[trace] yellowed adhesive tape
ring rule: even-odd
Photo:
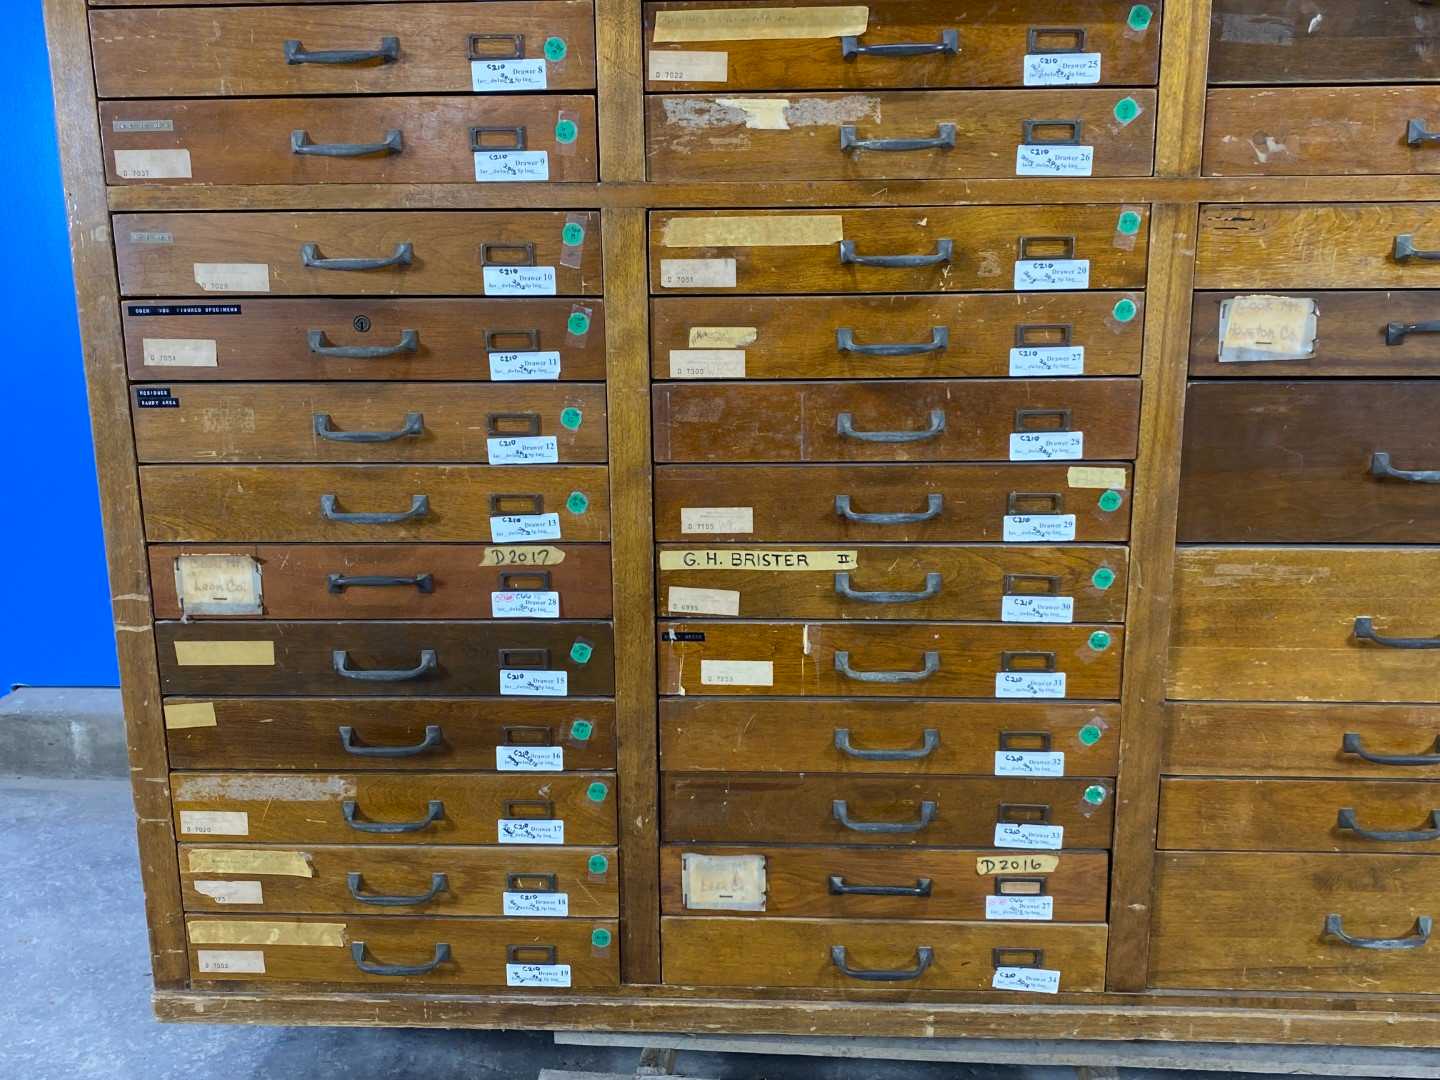
[[[721,549],[668,550],[660,552],[660,570],[799,571],[830,571],[855,569],[858,565],[858,550],[797,551],[758,549]]]
[[[566,556],[565,550],[554,546],[538,545],[512,545],[508,546],[486,546],[482,556],[485,566],[550,566],[563,562]]]
[[[1077,488],[1101,488],[1123,490],[1127,487],[1127,476],[1124,468],[1116,467],[1099,467],[1079,466],[1069,468],[1067,474],[1068,487]]]
[[[681,509],[681,532],[686,534],[701,533],[754,533],[753,507],[695,507]]]
[[[192,945],[220,944],[225,945],[274,945],[344,947],[346,923],[249,921],[225,919],[187,921],[187,932]]]
[[[760,215],[728,217],[675,217],[665,223],[662,244],[667,247],[711,247],[826,246],[843,240],[843,217],[839,215]]]
[[[114,151],[117,177],[128,179],[188,179],[192,177],[192,165],[190,152],[185,149],[118,150]]]
[[[661,259],[661,285],[665,288],[735,288],[737,284],[737,261],[733,258],[715,259]]]
[[[709,614],[727,616],[739,616],[740,591],[713,589],[673,586],[668,589],[667,604],[670,614]]]
[[[669,374],[672,379],[744,378],[746,371],[746,355],[744,349],[672,349],[669,353]]]
[[[724,83],[728,81],[728,53],[721,51],[697,51],[657,50],[650,51],[648,62],[648,78],[653,81]]]
[[[985,855],[977,858],[976,873],[981,876],[1046,873],[1052,872],[1059,866],[1059,856],[1043,854],[1017,854],[1013,855]]]
[[[218,346],[216,340],[202,339],[173,339],[143,338],[143,366],[181,367],[218,367]]]
[[[263,886],[259,880],[196,880],[192,883],[196,892],[208,897],[218,904],[263,905]]]
[[[176,730],[218,726],[214,702],[185,703],[167,704],[163,707],[164,725],[167,730]]]
[[[195,263],[193,267],[194,280],[201,289],[208,292],[247,292],[270,293],[269,265],[262,264]]]
[[[656,13],[653,42],[677,42],[841,37],[863,35],[868,24],[868,7],[863,6],[817,7],[660,10]]]
[[[691,349],[742,349],[755,343],[758,337],[758,330],[754,327],[717,327],[696,326],[689,329],[688,344]]]
[[[786,112],[792,103],[787,98],[768,98],[746,97],[744,98],[716,98],[716,103],[723,107],[740,111],[744,117],[744,127],[754,130],[790,130]]]
[[[245,874],[312,878],[314,874],[309,855],[305,852],[289,850],[252,850],[195,848],[187,852],[188,871],[193,874],[203,873],[220,875]]]
[[[773,661],[751,661],[709,660],[701,659],[701,685],[774,686]]]
[[[275,662],[273,641],[175,641],[176,663],[181,666],[273,666]]]

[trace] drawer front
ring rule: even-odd
[[[647,98],[647,153],[651,180],[717,182],[776,180],[944,179],[1025,176],[1147,176],[1153,173],[1156,94],[1150,90],[936,91],[768,96],[658,95]]]
[[[1027,925],[948,922],[859,920],[842,923],[795,919],[772,919],[667,917],[662,920],[663,968],[665,983],[698,986],[822,987],[848,990],[990,990],[998,961],[1003,966],[1028,966],[1060,971],[1059,991],[1103,991],[1107,931],[1105,925]],[[875,974],[889,973],[885,981],[875,981]]]
[[[1115,776],[1118,758],[1118,705],[1047,702],[960,703],[914,700],[901,702],[773,700],[758,710],[753,700],[687,698],[663,698],[660,703],[661,768],[673,772],[783,772],[994,775],[999,770],[1059,768],[1071,776]],[[1037,759],[1036,753],[1060,755],[1060,761]]]
[[[132,421],[138,458],[144,462],[474,461],[509,465],[517,461],[602,462],[606,460],[606,397],[603,385],[462,384],[188,384],[170,383],[168,399],[178,403],[164,408],[151,407],[155,386],[131,388]]]
[[[515,617],[543,610],[547,598],[494,597],[492,593],[555,592],[559,619],[605,619],[613,613],[609,546],[566,544],[544,545],[225,545],[150,545],[149,552],[153,604],[157,619],[230,619],[263,616],[276,619],[482,619]],[[228,565],[193,557],[217,555],[252,559],[259,574],[260,592],[256,606],[233,614],[205,604],[205,570],[228,569]],[[242,607],[251,599],[245,594],[235,606]],[[176,574],[186,574],[182,587]]]
[[[322,917],[276,921],[193,916],[186,920],[192,978],[197,984],[247,982],[371,984],[389,990],[411,990],[434,986],[511,987],[524,994],[566,985],[577,988],[614,988],[619,986],[618,922],[610,919],[506,919],[462,920],[449,919],[360,917],[327,920]],[[525,982],[511,981],[510,964],[549,966],[538,975],[532,967]],[[385,968],[424,968],[412,974]],[[561,965],[569,981],[558,981]],[[595,948],[597,939],[608,943],[604,949]]]
[[[672,842],[755,842],[993,847],[998,823],[1043,824],[1061,827],[1064,848],[1109,848],[1112,817],[1111,784],[1097,779],[931,778],[915,780],[888,777],[728,775],[716,777],[667,775],[662,778],[663,839]],[[873,830],[876,825],[900,826],[886,830]]]
[[[801,7],[820,16],[804,27],[791,27],[782,32],[723,23],[719,27],[700,13],[717,8],[734,14],[734,3],[685,1],[645,4],[645,30],[650,90],[760,90],[802,88],[1028,86],[1026,58],[1051,53],[1098,53],[1098,65],[1087,58],[1077,79],[1111,85],[1153,84],[1157,81],[1160,2],[1134,5],[1125,0],[1010,0],[984,5],[959,5],[943,0],[871,0],[859,25],[848,23],[856,9],[837,0],[774,0],[765,10]],[[847,57],[844,38],[854,29],[857,49],[902,44],[945,46],[947,34],[954,37],[954,49],[899,56],[859,52]],[[683,58],[663,55],[676,50],[683,52],[723,50],[725,79],[714,79],[716,61],[698,72]]]
[[[1060,464],[966,465],[873,465],[839,466],[660,466],[655,469],[656,540],[693,542],[698,537],[737,541],[1001,541],[1006,534],[1005,518],[1025,517],[1044,537],[1092,542],[1124,541],[1129,535],[1128,465],[1103,470],[1126,481],[1112,490],[1070,486],[1071,479],[1089,484],[1090,469],[1081,474]],[[712,509],[737,510],[739,514],[711,513]]]
[[[1357,938],[1412,940],[1417,918],[1436,916],[1434,898],[1440,886],[1440,865],[1434,860],[1378,855],[1270,855],[1247,853],[1200,854],[1162,853],[1158,865],[1154,927],[1150,955],[1150,985],[1157,988],[1359,992],[1432,992],[1438,971],[1433,948],[1374,949],[1345,942],[1335,931]]]
[[[603,700],[373,698],[369,699],[224,698],[207,699],[167,698],[164,708],[170,765],[177,769],[340,770],[459,769],[474,771],[581,771],[615,769],[614,703]]]
[[[695,462],[763,462],[1007,460],[1133,459],[1137,449],[1140,389],[1139,380],[1023,380],[906,381],[764,384],[739,383],[663,384],[652,388],[656,461]]]
[[[562,182],[598,180],[594,98],[577,94],[529,97],[269,99],[115,102],[100,105],[102,142],[109,184],[178,183],[243,185],[337,183],[458,183],[519,180]],[[127,128],[159,119],[169,122],[171,131],[132,131]],[[556,133],[562,120],[570,122],[562,129],[569,141],[560,142]]]
[[[557,696],[608,696],[614,690],[613,635],[611,623],[459,622],[392,623],[388,622],[251,622],[230,624],[161,622],[155,626],[162,690],[168,694],[241,694],[306,693],[373,696],[480,695],[546,693]],[[529,679],[501,672],[527,671]],[[539,675],[564,671],[563,684],[557,675]]]
[[[1118,698],[1123,640],[1122,627],[996,625],[992,624],[665,622],[659,647],[660,693],[674,695],[787,695],[977,697]]]
[[[1440,468],[1440,438],[1432,421],[1440,402],[1440,385],[1427,381],[1312,381],[1304,382],[1195,383],[1187,394],[1178,533],[1181,541],[1425,543],[1440,540],[1440,507],[1431,484],[1418,482],[1416,471]]]
[[[146,535],[152,541],[394,541],[399,540],[490,541],[494,518],[558,514],[560,540],[600,541],[609,539],[608,477],[604,466],[201,466],[155,466],[140,468]],[[540,534],[554,531],[538,521],[520,525]]]
[[[591,0],[528,0],[524,2],[410,3],[213,7],[91,12],[91,38],[100,97],[199,97],[245,95],[470,93],[474,85],[470,56],[516,56],[540,66],[529,84],[551,90],[581,90],[595,87],[594,11]],[[395,38],[394,56],[353,63],[288,62],[286,41],[298,40],[304,52],[385,51],[386,38]],[[496,35],[478,42],[472,55],[472,34]],[[546,44],[558,37],[564,47]]]
[[[749,618],[794,618],[876,620],[912,619],[973,621],[1110,623],[1124,621],[1128,549],[1123,547],[1079,547],[867,545],[842,552],[812,548],[783,549],[729,546],[721,548],[660,547],[659,612],[670,615],[719,614],[733,602],[735,614]],[[719,590],[719,595],[695,594],[696,590]]]
[[[566,248],[562,236],[568,213],[533,211],[452,211],[419,213],[401,212],[209,213],[115,215],[114,233],[121,292],[131,296],[192,296],[199,290],[213,294],[361,295],[366,294],[512,295],[514,289],[530,289],[525,295],[598,295],[601,289],[599,214],[591,211],[574,212],[583,235],[579,244]]]
[[[548,837],[547,844],[612,845],[617,841],[613,775],[593,773],[529,777],[491,774],[388,772],[330,774],[326,773],[171,773],[176,830],[180,840],[203,843],[252,843],[527,844],[537,844],[535,837]]]
[[[664,915],[726,916],[725,901],[700,897],[692,908],[685,883],[685,856],[712,858],[759,857],[764,860],[764,896],[761,910],[746,909],[749,914],[791,918],[862,919],[932,919],[987,920],[987,900],[1023,896],[1024,901],[1000,900],[989,905],[999,914],[1020,903],[1037,907],[1048,906],[1056,922],[1104,922],[1108,860],[1104,852],[1065,853],[1047,873],[1019,867],[1040,861],[1023,855],[1004,859],[972,852],[844,848],[746,847],[667,845],[661,848],[661,902]]]
[[[618,851],[613,848],[521,848],[488,850],[453,846],[418,846],[401,849],[379,846],[314,846],[302,849],[180,846],[181,884],[185,911],[222,913],[340,913],[381,916],[448,915],[493,917],[534,910],[572,918],[614,918],[618,916]]]
[[[1142,288],[1145,277],[1148,227],[1147,208],[1112,205],[931,207],[838,210],[825,214],[749,210],[742,217],[726,211],[653,211],[650,216],[650,281],[659,293],[734,291],[743,293],[924,292]],[[899,265],[874,264],[876,258],[910,260]]]
[[[188,381],[299,380],[472,380],[557,379],[563,381],[599,381],[606,378],[604,312],[602,300],[524,299],[445,300],[246,299],[242,302],[218,302],[212,298],[158,304],[129,302],[122,309],[129,377],[140,382],[179,377]]]
[[[654,378],[743,377],[750,379],[840,378],[996,377],[1012,374],[1123,375],[1139,373],[1144,293],[1088,293],[1018,293],[1006,295],[850,296],[733,299],[720,297],[655,298],[651,303],[652,362]],[[704,352],[713,349],[724,350],[718,358]],[[702,350],[698,364],[692,350]]]
[[[1440,550],[1433,548],[1183,548],[1177,553],[1175,607],[1168,671],[1168,697],[1179,700],[1434,701],[1440,698],[1440,674],[1428,649],[1413,647],[1415,638],[1429,641],[1440,622],[1440,603],[1430,589],[1416,587],[1440,574]]]

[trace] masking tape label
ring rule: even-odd
[[[721,686],[774,686],[773,668],[773,661],[764,661],[701,660],[701,684]]]
[[[254,905],[263,904],[263,896],[262,883],[257,880],[197,880],[192,883],[197,892],[211,898],[216,904],[231,904]]]
[[[214,944],[343,947],[345,943],[345,923],[256,921],[227,919],[223,920],[199,920],[187,922],[187,933],[192,944]]]
[[[744,378],[746,371],[746,352],[742,349],[670,349],[669,354],[669,377],[679,379]]]
[[[179,730],[206,727],[216,727],[218,722],[213,702],[170,703],[163,705],[164,725],[167,730]]]
[[[862,35],[868,24],[868,6],[834,6],[829,7],[757,8],[736,8],[685,10],[663,10],[656,12],[653,41],[657,43],[676,42],[803,38],[807,39]]]
[[[661,259],[661,286],[665,288],[736,288],[737,262],[732,258],[714,259]]]
[[[741,349],[755,343],[758,337],[758,331],[756,327],[696,326],[689,329],[688,344],[691,349]]]
[[[174,645],[177,665],[182,666],[271,666],[275,664],[274,645],[273,641],[175,641]]]
[[[193,277],[197,285],[206,292],[241,292],[270,293],[269,265],[265,264],[193,263]]]
[[[483,564],[487,566],[551,566],[565,561],[566,551],[562,548],[545,545],[520,545],[518,546],[490,546],[485,548],[482,557]]]
[[[1067,472],[1067,483],[1070,488],[1090,488],[1124,490],[1127,486],[1127,471],[1121,467],[1108,467],[1078,466],[1069,468]]]
[[[748,534],[754,532],[753,507],[687,507],[681,509],[681,532],[687,534],[723,533]]]
[[[213,368],[218,366],[218,348],[216,340],[196,339],[173,339],[143,338],[142,343],[144,366],[177,367],[204,367]]]
[[[651,81],[696,82],[726,83],[728,79],[728,53],[720,51],[651,50],[648,60],[648,76]]]
[[[839,215],[758,215],[741,217],[677,217],[667,220],[663,233],[663,245],[667,247],[755,247],[778,246],[827,246],[843,240],[843,217]]]
[[[197,954],[197,965],[200,972],[220,974],[264,974],[266,970],[263,950],[220,950],[198,949]]]
[[[180,832],[185,835],[248,836],[248,813],[241,811],[203,811],[181,810],[180,815]]]
[[[1256,362],[1309,359],[1314,356],[1318,324],[1318,305],[1314,299],[1263,295],[1235,296],[1222,302],[1220,308],[1220,350],[1218,359],[1222,362]]]
[[[980,855],[976,861],[976,873],[980,876],[1043,874],[1055,871],[1059,866],[1060,856],[1032,854],[1004,855]]]
[[[740,591],[672,586],[668,589],[667,604],[668,611],[673,614],[708,614],[726,616],[739,616]]]
[[[116,175],[124,179],[192,179],[192,165],[190,151],[186,149],[172,149],[128,150],[116,149],[114,153]]]
[[[754,549],[694,549],[690,550],[668,550],[660,552],[660,570],[734,570],[815,572],[855,569],[858,565],[858,550],[809,550],[801,551]]]
[[[187,865],[190,873],[232,874],[249,874],[270,876],[313,877],[315,873],[306,853],[297,851],[265,850],[213,849],[197,848],[187,851]]]

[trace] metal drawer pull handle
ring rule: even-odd
[[[1359,733],[1345,733],[1342,738],[1341,752],[1355,755],[1363,760],[1376,764],[1400,766],[1419,766],[1440,765],[1440,736],[1436,740],[1434,746],[1436,752],[1417,755],[1390,755],[1378,754],[1365,750]]]
[[[834,592],[847,599],[871,603],[902,603],[922,601],[934,598],[941,592],[942,576],[940,572],[928,572],[925,577],[925,582],[922,590],[914,592],[858,591],[851,587],[851,576],[849,572],[836,572],[834,579]]]
[[[849,729],[842,728],[834,730],[834,746],[848,756],[859,760],[878,761],[894,761],[917,760],[929,757],[940,745],[940,735],[938,729],[924,729],[922,746],[918,748],[894,749],[862,749],[852,746]]]
[[[829,894],[834,895],[901,896],[926,897],[931,896],[933,883],[931,878],[919,878],[914,886],[872,886],[847,884],[842,876],[831,874],[828,879]]]
[[[923,830],[933,821],[938,805],[932,800],[922,800],[919,818],[909,822],[863,822],[854,820],[849,817],[847,800],[833,800],[832,805],[832,814],[836,821],[851,831],[866,833],[886,833],[893,834],[917,832]]]
[[[362,892],[362,873],[350,871],[347,875],[347,884],[350,895],[357,902],[377,906],[398,907],[425,904],[433,900],[448,887],[447,875],[442,872],[433,872],[430,887],[425,893],[413,895],[384,895]]]
[[[1432,919],[1428,916],[1421,916],[1417,918],[1411,935],[1403,938],[1376,938],[1352,937],[1343,931],[1342,916],[1338,914],[1328,914],[1325,919],[1323,934],[1351,947],[1388,951],[1418,949],[1427,944],[1432,930]]]
[[[399,430],[374,432],[360,431],[340,431],[334,428],[332,418],[329,414],[317,413],[313,415],[313,429],[316,436],[327,441],[347,443],[376,443],[391,442],[410,437],[418,437],[424,434],[423,415],[418,412],[405,413],[403,425]]]
[[[849,967],[846,958],[846,948],[842,946],[831,946],[831,963],[845,976],[862,981],[885,982],[911,981],[920,978],[933,962],[933,949],[927,946],[916,947],[916,964],[913,968],[902,970],[860,969]]]
[[[364,745],[356,742],[354,728],[347,725],[340,725],[338,731],[342,747],[346,752],[356,756],[385,757],[394,758],[416,756],[441,745],[443,738],[442,728],[438,725],[427,725],[424,730],[424,737],[419,743],[408,746],[374,746]]]
[[[322,514],[326,520],[334,522],[360,524],[385,524],[398,523],[425,517],[429,511],[428,496],[423,494],[413,495],[409,510],[394,513],[378,512],[344,512],[337,509],[338,501],[336,494],[322,494],[320,501]]]
[[[1386,452],[1373,452],[1370,467],[1370,475],[1379,478],[1399,479],[1409,482],[1435,484],[1440,483],[1440,470],[1408,470],[1398,469],[1392,466],[1390,453]]]
[[[1364,839],[1380,842],[1408,843],[1413,842],[1431,842],[1440,839],[1440,810],[1431,810],[1429,819],[1431,828],[1427,829],[1407,831],[1377,831],[1365,829],[1357,823],[1356,814],[1353,808],[1343,808],[1338,811],[1336,829],[1352,832]]]
[[[399,58],[399,38],[394,36],[383,36],[377,50],[328,50],[307,51],[299,40],[290,39],[284,42],[284,55],[287,64],[317,64],[334,65],[355,64],[377,61],[390,64]]]
[[[1410,260],[1429,261],[1440,261],[1440,251],[1434,250],[1424,250],[1416,248],[1413,234],[1399,234],[1394,237],[1393,257],[1396,262],[1405,262]]]
[[[837,415],[836,426],[837,434],[842,437],[865,442],[893,444],[920,442],[936,437],[946,431],[946,412],[942,409],[932,409],[929,414],[929,426],[923,429],[908,431],[857,431],[853,425],[853,414],[849,412],[842,412]]]
[[[949,238],[936,241],[935,253],[927,255],[905,255],[863,256],[856,254],[854,240],[843,240],[839,242],[840,263],[863,266],[887,268],[921,268],[951,263],[953,252],[953,242]]]
[[[388,156],[403,152],[403,132],[398,129],[388,130],[382,142],[367,144],[348,144],[344,143],[318,144],[311,141],[308,131],[302,129],[291,131],[291,150],[295,155],[346,158],[382,154]]]
[[[397,243],[394,253],[390,256],[370,259],[364,258],[325,258],[320,255],[318,243],[307,243],[302,245],[301,252],[302,264],[308,268],[338,271],[369,271],[411,265],[413,261],[413,244],[409,242]]]
[[[1423,118],[1411,118],[1407,125],[1406,141],[1408,145],[1413,147],[1428,144],[1440,143],[1440,133],[1428,131]]]
[[[410,681],[421,677],[437,668],[438,664],[438,655],[435,650],[422,649],[418,666],[410,669],[386,669],[360,670],[349,667],[348,650],[332,650],[332,667],[335,674],[352,680],[372,682],[393,682]]]
[[[402,822],[382,822],[362,821],[357,818],[357,802],[352,799],[345,799],[342,804],[342,811],[345,823],[357,831],[379,834],[398,834],[422,831],[444,816],[443,800],[429,800],[427,804],[427,815],[418,821]]]
[[[952,123],[938,123],[936,137],[874,139],[862,139],[858,137],[856,126],[844,125],[840,127],[840,148],[842,152],[863,151],[900,152],[933,149],[953,149],[956,144],[956,126]]]
[[[853,511],[851,495],[835,495],[835,509],[837,514],[846,521],[869,524],[904,524],[919,523],[932,520],[939,516],[943,508],[943,494],[928,494],[927,499],[927,508],[924,512],[908,513],[904,512],[890,513],[865,513]]]
[[[329,343],[324,330],[308,330],[308,343],[310,352],[317,355],[342,359],[378,359],[391,357],[404,353],[414,353],[418,351],[420,342],[418,331],[411,329],[404,329],[399,341],[396,345],[368,346],[337,346]]]
[[[928,342],[911,344],[905,343],[860,345],[855,340],[854,329],[848,328],[836,328],[836,344],[839,351],[869,356],[892,357],[910,356],[943,351],[949,347],[949,327],[936,326],[931,328],[931,337]]]
[[[1375,632],[1372,619],[1368,617],[1360,617],[1355,619],[1353,633],[1356,640],[1372,642],[1382,647],[1400,649],[1440,649],[1440,638],[1394,638],[1381,635]]]
[[[434,959],[425,963],[414,965],[400,965],[378,964],[366,960],[366,943],[362,941],[354,941],[351,945],[351,955],[356,967],[363,973],[384,976],[399,976],[422,975],[430,973],[451,959],[451,948],[449,944],[439,943],[434,946]]]
[[[1387,346],[1401,345],[1408,334],[1425,334],[1440,333],[1440,319],[1409,324],[1397,323],[1393,322],[1386,325],[1386,342]]]
[[[415,587],[419,593],[431,594],[434,590],[433,575],[426,573],[412,577],[390,576],[347,576],[337,573],[330,573],[327,579],[327,591],[331,593],[342,593],[347,587]]]
[[[935,43],[900,43],[861,45],[858,36],[841,36],[842,59],[850,60],[860,55],[883,57],[904,57],[936,54],[955,55],[959,52],[958,29],[942,30],[940,41]]]
[[[924,667],[918,671],[857,671],[850,666],[849,651],[837,650],[834,655],[834,669],[854,681],[868,683],[912,683],[926,680],[940,670],[940,655],[938,651],[925,651],[924,656]]]

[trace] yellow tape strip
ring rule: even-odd
[[[167,730],[173,730],[217,726],[216,712],[213,702],[186,703],[167,704],[163,707],[164,725]]]
[[[802,38],[822,38],[859,35],[864,33],[868,24],[868,6],[819,7],[662,10],[655,14],[654,43]]]
[[[176,663],[181,666],[271,666],[275,664],[274,645],[273,641],[175,641]]]
[[[1127,476],[1124,468],[1116,467],[1093,467],[1079,466],[1069,468],[1067,476],[1069,486],[1073,488],[1101,488],[1123,490],[1127,487]]]
[[[343,947],[346,924],[311,922],[268,922],[232,920],[187,921],[187,932],[192,945],[222,944],[229,945],[274,945]]]
[[[799,216],[782,215],[778,216],[716,217],[675,217],[665,223],[662,243],[667,247],[692,248],[696,247],[821,246],[837,243],[843,239],[843,218],[839,215],[811,215]]]
[[[199,873],[222,875],[245,874],[312,878],[315,873],[306,852],[282,850],[246,850],[197,848],[187,851],[188,871],[194,875]]]

